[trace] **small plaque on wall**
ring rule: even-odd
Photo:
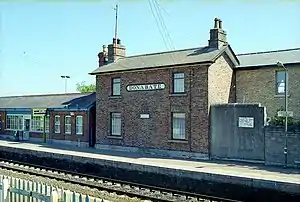
[[[150,118],[149,114],[140,114],[140,118],[143,119],[149,119]]]
[[[254,128],[254,117],[239,117],[238,127],[247,128]]]

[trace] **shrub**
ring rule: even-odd
[[[269,119],[269,122],[272,126],[273,125],[283,126],[285,123],[285,117],[278,117],[278,111],[285,111],[284,107],[279,107],[281,108],[277,109],[275,116],[274,116]],[[289,124],[287,125],[296,125],[300,124],[300,120],[296,119],[293,117],[288,117],[287,123]]]

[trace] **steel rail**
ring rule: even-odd
[[[0,168],[2,168],[28,174],[57,180],[88,187],[96,189],[103,190],[110,192],[114,192],[120,195],[126,195],[130,197],[136,197],[141,199],[155,201],[159,202],[182,201],[188,201],[191,199],[197,199],[197,201],[236,202],[239,202],[236,200],[195,193],[176,190],[154,186],[125,181],[113,179],[92,175],[81,173],[65,170],[49,167],[37,165],[16,161],[0,158]]]

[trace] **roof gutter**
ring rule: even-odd
[[[261,65],[245,66],[238,66],[234,69],[239,70],[257,70],[261,69],[276,68],[278,67],[277,64],[267,64],[265,65]],[[292,66],[300,67],[300,62],[295,62],[297,63],[285,63],[283,64],[287,66],[291,66],[294,67]]]

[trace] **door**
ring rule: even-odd
[[[29,140],[29,136],[30,126],[30,119],[25,119],[24,122],[24,129],[23,136],[23,140]]]

